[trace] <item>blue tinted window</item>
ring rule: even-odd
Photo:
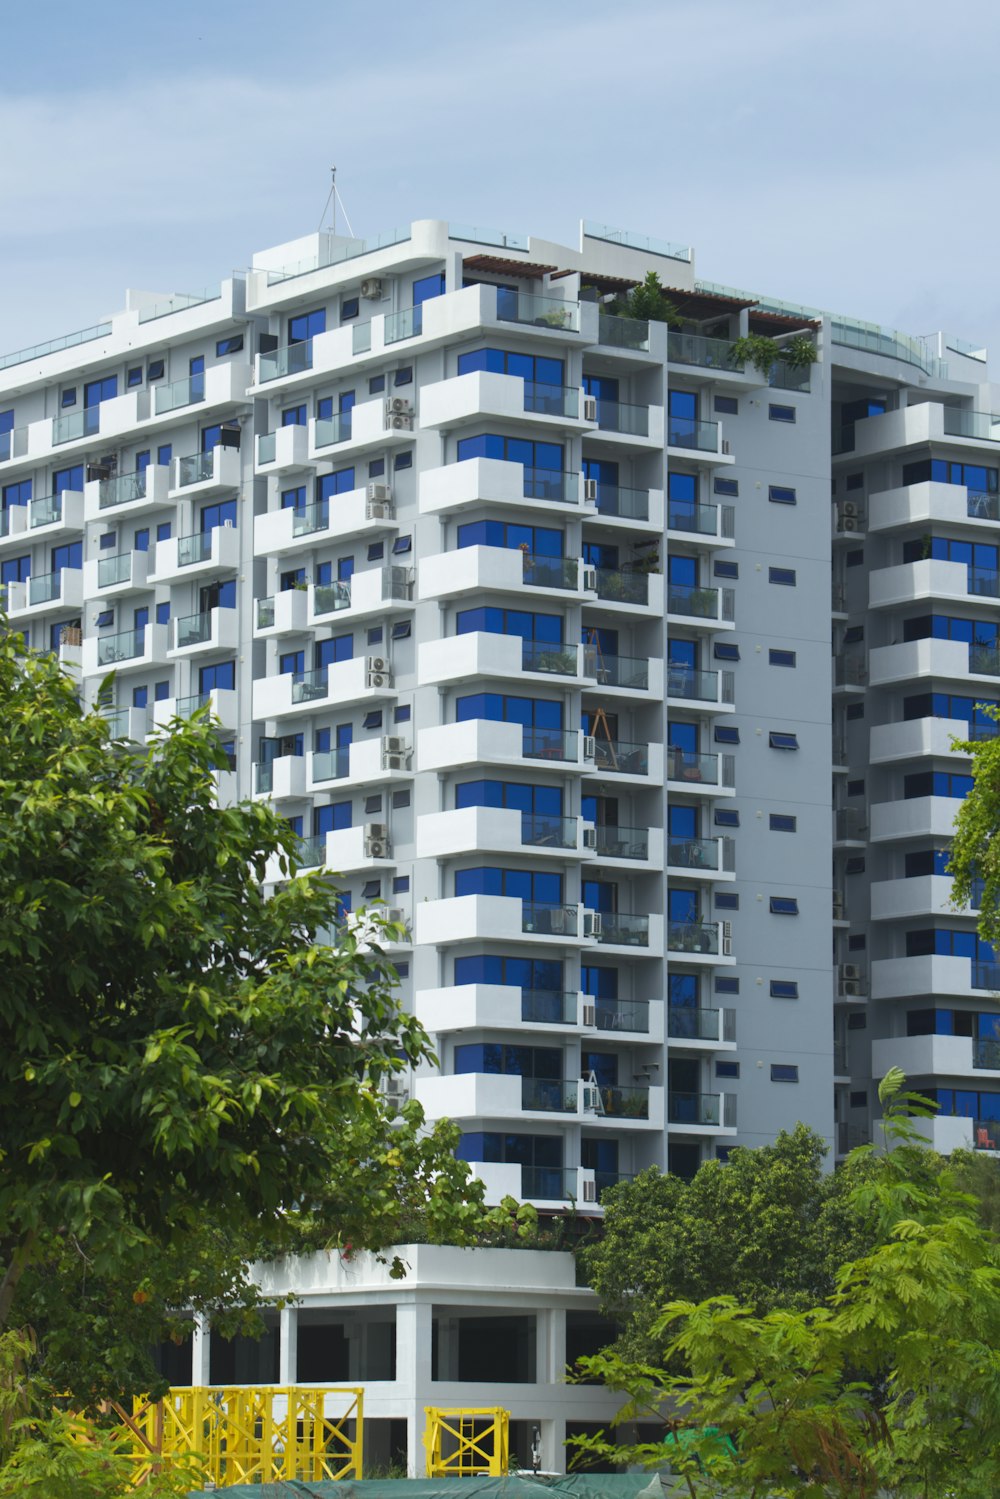
[[[444,294],[446,282],[445,274],[441,272],[431,274],[414,280],[412,287],[412,303],[414,307],[419,306],[426,301]]]
[[[796,570],[787,568],[770,566],[769,571],[769,583],[787,586],[796,586],[797,578]]]
[[[338,494],[348,493],[356,489],[355,470],[353,466],[316,478],[316,500],[322,502]]]
[[[796,734],[776,731],[770,731],[769,736],[769,743],[770,747],[786,750],[798,750],[799,746]]]
[[[284,409],[281,414],[281,423],[282,427],[293,426],[307,426],[307,409],[305,404],[300,404],[293,407]]]
[[[769,404],[769,420],[774,421],[792,423],[796,422],[796,408],[792,406],[772,404]]]
[[[150,538],[150,532],[148,527],[136,529],[133,539],[133,550],[145,552],[149,550]]]
[[[325,309],[317,309],[306,313],[297,314],[288,319],[288,343],[292,344],[305,341],[326,330],[326,318]]]
[[[796,665],[796,652],[782,649],[769,648],[769,664],[784,667],[794,668]]]
[[[771,813],[769,817],[769,826],[770,830],[794,833],[797,829],[797,819],[794,815]]]
[[[730,497],[737,497],[739,493],[739,484],[738,480],[725,478],[715,478],[713,482],[713,492],[718,495]]]
[[[171,462],[172,454],[172,444],[161,444],[157,450],[157,466],[166,466]]]
[[[768,497],[771,502],[792,505],[797,503],[796,489],[790,487],[777,485],[769,485]]]
[[[717,975],[714,980],[714,992],[717,994],[738,994],[740,991],[740,983],[739,978],[733,976],[723,975]]]
[[[359,317],[360,304],[358,296],[349,298],[344,298],[341,303],[340,317],[343,322]]]
[[[792,1083],[799,1083],[799,1070],[797,1065],[787,1064],[771,1064],[770,1073],[771,1080]]]
[[[168,699],[170,694],[170,685],[169,681],[161,681],[154,684],[154,701],[164,701]]]
[[[133,688],[132,696],[132,706],[139,708],[143,708],[147,706],[148,700],[148,687],[144,685]]]
[[[244,336],[241,334],[224,337],[216,342],[216,357],[222,357],[240,351],[244,346]]]
[[[795,999],[799,998],[799,988],[798,981],[771,979],[770,984],[770,996],[778,998]]]
[[[202,667],[199,672],[199,691],[203,693],[216,689],[231,690],[235,689],[235,661],[232,660]]]
[[[131,388],[139,386],[143,383],[143,370],[140,365],[139,367],[130,367],[127,372],[126,384],[127,388]]]
[[[82,464],[77,464],[54,472],[52,480],[52,494],[58,494],[64,491],[82,491],[84,486],[84,469]]]
[[[799,911],[797,898],[772,896],[769,901],[769,908],[772,914],[797,915]]]
[[[2,507],[4,511],[12,505],[25,505],[29,503],[32,497],[32,480],[27,479],[5,485],[2,490]]]
[[[740,740],[740,731],[738,727],[727,725],[718,725],[714,727],[713,735],[715,743],[730,744],[739,744]]]
[[[162,522],[157,525],[156,532],[157,541],[168,540],[171,535],[171,522]]]
[[[171,607],[169,602],[161,602],[156,605],[155,615],[157,624],[165,624],[169,622],[171,615]]]
[[[714,576],[729,579],[737,579],[739,576],[739,563],[726,560],[715,560],[713,567]]]

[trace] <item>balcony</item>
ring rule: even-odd
[[[239,646],[238,615],[236,608],[214,608],[208,611],[179,617],[171,621],[172,635],[172,645],[168,652],[170,657],[194,656],[222,651],[235,652]]]
[[[668,582],[666,592],[666,609],[668,617],[673,616],[689,623],[693,621],[704,621],[714,628],[723,623],[730,624],[734,621],[735,590],[729,588],[699,587]]]
[[[539,1026],[545,1033],[555,1026],[579,1030],[586,997],[576,991],[569,992],[529,990],[507,985],[469,984],[416,991],[415,1000],[415,1015],[430,1033],[445,1034],[468,1030],[519,1031],[526,1027]]]
[[[649,694],[650,698],[663,698],[663,663],[661,659],[607,654],[597,645],[588,643],[583,646],[582,674],[589,682],[593,680],[603,691]]]
[[[849,692],[863,690],[869,680],[869,670],[868,661],[863,653],[848,653],[835,656],[833,677],[835,687],[842,688]]]
[[[678,418],[668,415],[666,432],[668,455],[693,461],[703,461],[711,465],[728,464],[734,460],[722,438],[720,423],[713,421],[699,421],[689,418]]]
[[[924,876],[873,881],[870,888],[871,920],[897,920],[924,917],[930,918],[960,915],[970,916],[975,913],[976,906],[952,907],[951,900],[953,885],[951,877],[944,875],[928,875]],[[973,902],[979,898],[974,891]]]
[[[670,329],[667,336],[668,350],[668,361],[695,370],[703,369],[712,371],[712,378],[728,376],[737,377],[743,374],[743,366],[733,360],[733,345],[730,340],[710,337]]]
[[[715,753],[694,753],[668,747],[666,753],[666,768],[668,783],[673,790],[688,793],[706,789],[710,794],[731,791],[735,786],[735,756]]]
[[[662,490],[639,489],[605,483],[594,480],[586,480],[585,489],[602,520],[636,529],[662,531],[664,497]]]
[[[590,398],[594,404],[589,409],[585,402],[585,412],[593,410],[597,429],[591,428],[585,432],[586,441],[597,444],[598,452],[608,445],[619,447],[632,447],[643,450],[651,448],[663,449],[663,407],[594,398]]]
[[[671,1042],[677,1042],[686,1047],[693,1047],[705,1044],[714,1047],[736,1048],[736,1009],[715,1009],[671,1004],[667,1004],[667,1036]]]
[[[331,750],[310,752],[307,756],[306,789],[309,794],[331,790],[331,782],[337,782],[337,791],[343,787],[381,785],[405,778],[411,774],[412,749],[404,738],[398,735],[359,740]]]
[[[307,372],[313,369],[313,339],[306,339],[258,354],[255,376],[255,383],[260,386],[296,374]]]
[[[306,778],[306,760],[304,755],[278,755],[267,762],[256,762],[253,767],[253,795],[255,799],[265,799],[276,801],[304,799],[307,795]]]
[[[649,353],[649,321],[632,318],[617,316],[599,312],[598,321],[598,343],[608,348],[633,352]]]
[[[689,958],[709,956],[714,957],[720,956],[720,923],[697,920],[688,921],[666,921],[666,943],[668,952],[682,954]]]
[[[581,647],[575,644],[527,641],[518,636],[477,631],[423,642],[418,645],[418,681],[421,687],[438,683],[460,683],[475,678],[493,678],[528,682],[557,680],[564,685],[579,684],[581,680]]]
[[[662,1006],[654,1006],[652,1015],[649,1001],[636,999],[602,999],[589,996],[583,996],[583,1025],[586,1030],[603,1034],[644,1036],[649,1036],[658,1041],[662,1040]]]
[[[397,528],[390,491],[383,484],[370,484],[344,494],[297,509],[293,507],[270,511],[254,518],[254,553],[256,557],[285,556],[312,549],[327,541],[336,542],[349,537],[359,540],[385,534]]]
[[[414,417],[407,397],[395,396],[388,399],[380,396],[376,399],[359,403],[349,410],[335,413],[329,418],[309,419],[309,462],[328,458],[339,463],[376,448],[389,448],[413,442]]]
[[[207,692],[199,692],[179,697],[171,697],[153,702],[153,728],[162,728],[175,718],[188,719],[197,711],[207,709],[212,718],[216,719],[224,730],[234,732],[239,728],[238,696],[235,690],[225,689],[215,689]]]
[[[100,520],[106,522],[128,518],[154,510],[169,504],[170,467],[150,464],[145,469],[87,481],[84,488],[85,518],[88,522]]]
[[[870,810],[870,828],[869,841],[877,842],[924,837],[947,839],[954,833],[954,820],[960,803],[958,799],[932,795],[873,804]]]
[[[235,526],[227,524],[210,530],[167,539],[156,543],[153,567],[148,574],[149,584],[170,584],[196,579],[200,580],[239,570],[239,533]]]
[[[170,488],[172,493],[181,493],[187,498],[203,498],[239,489],[241,474],[241,460],[240,449],[219,443],[211,451],[176,458],[172,461]]]
[[[873,648],[869,655],[870,678],[872,685],[883,686],[907,682],[921,678],[936,678],[972,686],[971,678],[992,676],[981,668],[991,666],[997,658],[988,652],[972,657],[968,644],[962,641],[926,638]]]
[[[657,914],[648,915],[617,911],[613,912],[601,912],[599,925],[595,923],[594,937],[599,946],[631,950],[642,950],[647,956],[662,956],[663,918]]]
[[[667,1100],[667,1123],[681,1133],[696,1132],[704,1129],[736,1131],[736,1094],[716,1094],[682,1093],[670,1091]]]
[[[636,785],[651,782],[657,784],[662,781],[663,747],[658,744],[651,745],[595,736],[592,740],[593,749],[592,766],[586,767],[588,774],[635,779]]]
[[[278,638],[287,635],[304,633],[307,629],[308,609],[308,594],[305,588],[296,587],[281,591],[276,595],[255,599],[254,633],[257,638]]]
[[[354,573],[350,580],[311,587],[308,594],[309,605],[308,626],[313,628],[323,623],[331,623],[329,615],[337,615],[337,623],[373,615],[386,616],[395,611],[393,606],[407,607],[411,605],[414,586],[414,569],[400,566],[385,566]]]
[[[112,739],[123,739],[142,745],[145,741],[149,728],[149,708],[127,707],[120,707],[104,710],[104,716],[107,723],[109,735]]]
[[[363,824],[303,839],[300,850],[300,859],[304,867],[314,868],[321,867],[338,875],[373,870],[393,869],[394,864],[388,839],[380,834],[385,825]]]
[[[938,1154],[949,1155],[958,1150],[971,1150],[993,1152],[1000,1152],[1000,1120],[982,1120],[971,1117],[943,1115],[939,1114],[933,1118],[915,1121],[916,1128]]]
[[[968,566],[964,563],[933,559],[926,559],[873,570],[869,575],[869,605],[871,609],[892,608],[923,600],[940,599],[962,604],[967,604],[971,590]]]
[[[126,595],[146,590],[149,585],[147,579],[150,560],[150,554],[146,551],[115,554],[105,553],[94,559],[87,559],[84,564],[84,591],[88,598],[107,598]]]
[[[627,867],[636,864],[643,864],[658,868],[662,867],[663,846],[662,831],[657,828],[652,829],[599,824],[594,827],[591,846],[595,854],[603,860]]]
[[[942,996],[982,1001],[984,992],[1000,993],[1000,966],[977,963],[968,958],[944,955],[925,955],[917,957],[901,957],[874,961],[871,966],[871,995],[873,999],[938,999]]]
[[[721,545],[734,543],[735,529],[735,506],[691,504],[670,500],[667,509],[667,530],[681,537],[686,544],[696,545],[703,542]]]
[[[423,471],[418,478],[419,508],[421,514],[447,514],[486,505],[512,509],[521,513],[533,511],[551,516],[561,514],[582,514],[583,486],[579,473],[553,469],[538,469],[499,459],[475,458]]]
[[[668,837],[666,843],[666,866],[668,873],[675,873],[685,877],[695,877],[704,876],[711,879],[734,873],[734,844],[732,839],[722,837],[685,839]]]
[[[579,303],[539,294],[498,287],[496,295],[496,316],[498,321],[523,325],[557,334],[576,333],[580,332],[580,310]]]
[[[732,707],[734,702],[734,674],[730,671],[700,671],[688,667],[667,664],[667,699],[679,705],[699,703],[709,705],[714,710]]]
[[[259,433],[256,439],[256,467],[258,472],[279,474],[306,468],[308,464],[308,428],[297,424],[280,427],[270,433]]]
[[[901,1067],[909,1079],[964,1079],[970,1084],[984,1072],[994,1072],[1000,1077],[1000,1043],[990,1039],[951,1035],[923,1035],[919,1036],[898,1036],[872,1042],[872,1075],[879,1079],[893,1066]]]
[[[56,447],[69,442],[79,441],[97,434],[100,429],[100,404],[64,413],[52,419],[51,428],[51,446]]]
[[[442,858],[458,856],[474,851],[505,853],[523,853],[529,850],[540,856],[553,856],[562,862],[571,857],[582,857],[581,826],[578,817],[536,816],[510,808],[481,806],[460,808],[419,816],[417,820],[417,858]]]
[[[385,701],[395,695],[391,669],[377,669],[370,664],[378,658],[360,656],[311,671],[270,675],[253,681],[253,718],[269,720],[305,715],[349,704]]]
[[[499,942],[510,941],[532,946],[578,946],[590,930],[589,912],[585,921],[581,907],[574,904],[541,905],[506,896],[470,895],[425,901],[417,905],[415,938],[418,944],[436,943],[448,946],[462,943],[488,940]]]
[[[662,575],[641,570],[625,570],[602,568],[587,569],[584,581],[588,587],[591,583],[598,599],[614,613],[622,612],[645,613],[651,610],[658,615],[663,613],[663,591],[664,585]]]
[[[553,557],[523,552],[518,549],[487,546],[472,546],[423,558],[420,563],[419,596],[421,600],[459,597],[466,594],[503,593],[523,595],[527,589],[531,594],[552,592],[556,597],[579,592],[581,579],[581,564],[579,558]]]
[[[963,720],[923,718],[873,726],[870,731],[870,748],[869,759],[872,764],[883,764],[908,761],[920,756],[944,757],[952,760],[968,758],[962,752],[953,748],[952,739],[966,740],[974,726]]]
[[[148,670],[151,666],[165,666],[167,659],[168,626],[164,625],[148,625],[143,629],[87,638],[83,642],[83,671],[85,675],[103,674],[113,671],[117,674]]]
[[[539,1079],[512,1074],[460,1073],[415,1078],[414,1094],[431,1118],[521,1120],[525,1114],[562,1115],[575,1120],[579,1113],[580,1086],[575,1080]]]
[[[580,772],[586,768],[583,753],[584,736],[580,732],[527,727],[513,722],[499,722],[482,719],[473,719],[425,728],[419,731],[417,742],[418,768],[422,771],[462,769],[475,765],[484,765],[537,770],[541,762],[547,769]]]
[[[539,436],[585,431],[582,419],[579,388],[526,380],[517,376],[487,371],[473,371],[426,385],[421,390],[421,425],[425,428],[438,428],[449,432],[473,423],[492,422],[528,424],[539,429]]]
[[[868,814],[865,808],[860,806],[835,809],[834,838],[835,845],[848,847],[865,845],[868,837]]]
[[[6,513],[12,522],[11,529],[13,533],[19,520],[26,518],[29,541],[54,540],[81,533],[84,523],[84,497],[81,491],[67,490],[57,494],[36,498],[30,501],[27,507],[11,506]]]
[[[60,609],[82,610],[84,596],[82,568],[66,568],[54,573],[33,575],[23,582],[11,582],[6,585],[6,607],[10,620],[30,619]]]
[[[920,525],[926,533],[934,525],[956,526],[967,532],[971,523],[1000,520],[1000,494],[971,490],[964,486],[932,481],[877,492],[869,496],[869,531],[884,532]]]

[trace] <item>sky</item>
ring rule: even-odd
[[[91,324],[123,304],[125,288],[196,291],[249,264],[253,252],[319,228],[334,164],[345,211],[360,238],[418,218],[445,218],[576,244],[581,217],[694,247],[698,277],[924,334],[943,329],[1000,351],[1000,200],[992,99],[1000,46],[1000,7],[995,0],[826,0],[506,0],[499,6],[451,0],[104,0],[87,7],[2,0],[5,63],[0,105],[0,354]]]

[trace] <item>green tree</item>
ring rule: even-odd
[[[975,1201],[959,1190],[950,1168],[935,1169],[909,1118],[931,1112],[923,1099],[903,1091],[903,1076],[893,1068],[880,1087],[888,1149],[851,1192],[856,1210],[876,1224],[876,1242],[870,1251],[839,1269],[833,1294],[809,1309],[758,1314],[729,1295],[700,1302],[674,1301],[662,1309],[656,1331],[666,1340],[665,1364],[629,1362],[612,1353],[580,1362],[626,1396],[618,1421],[658,1421],[663,1436],[656,1442],[617,1444],[600,1436],[579,1446],[657,1467],[668,1452],[680,1493],[760,1499],[873,1499],[876,1494],[902,1499],[977,1499],[1000,1491],[1000,1244],[977,1219]],[[872,1147],[863,1147],[859,1158],[872,1160]],[[731,1448],[718,1439],[721,1432],[734,1439]]]
[[[682,321],[675,305],[663,290],[655,271],[649,271],[642,282],[631,289],[625,304],[624,315],[631,318],[665,323],[672,328],[680,327]]]
[[[977,924],[980,936],[995,946],[1000,946],[1000,836],[1000,737],[994,736],[972,741],[952,740],[953,747],[970,756],[972,761],[973,788],[958,805],[948,871],[953,879],[952,901],[955,906],[968,906],[977,882],[982,882]],[[986,705],[983,710],[993,720],[1000,718],[1000,711]]]
[[[823,1170],[826,1147],[819,1136],[801,1124],[762,1149],[735,1149],[726,1163],[706,1161],[690,1182],[651,1168],[605,1195],[604,1233],[600,1241],[579,1251],[584,1274],[602,1301],[602,1309],[622,1327],[617,1350],[642,1358],[656,1357],[662,1350],[662,1338],[654,1332],[664,1304],[681,1298],[694,1302],[734,1291],[758,1312],[809,1306],[832,1290],[836,1268],[871,1244],[871,1228],[849,1200],[848,1188],[867,1168],[861,1161],[836,1175]]]
[[[380,1250],[420,1223],[422,1237],[458,1240],[481,1223],[481,1191],[453,1155],[454,1127],[425,1131],[420,1109],[411,1102],[398,1120],[381,1087],[391,1073],[431,1056],[426,1034],[399,1006],[385,944],[394,931],[373,918],[360,928],[340,923],[337,892],[328,878],[296,876],[296,839],[268,805],[215,806],[214,770],[224,762],[217,732],[203,716],[176,725],[148,752],[113,741],[100,713],[85,713],[53,657],[26,654],[21,637],[5,630],[0,635],[0,704],[5,729],[0,804],[0,1327],[36,1326],[42,1369],[87,1400],[127,1394],[139,1378],[142,1349],[174,1325],[178,1306],[254,1309],[244,1266],[253,1254],[322,1243]],[[269,859],[288,873],[285,887],[266,900],[259,885]],[[103,1296],[107,1315],[89,1320]]]

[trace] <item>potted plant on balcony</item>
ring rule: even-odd
[[[712,587],[694,589],[690,597],[692,612],[699,617],[715,617],[717,610],[717,591]]]
[[[750,365],[761,374],[767,376],[780,355],[779,346],[775,340],[761,334],[748,334],[736,339],[732,344],[729,351],[729,362],[734,368]]]
[[[780,348],[780,357],[791,369],[806,369],[816,362],[818,355],[814,340],[809,336],[799,332]]]

